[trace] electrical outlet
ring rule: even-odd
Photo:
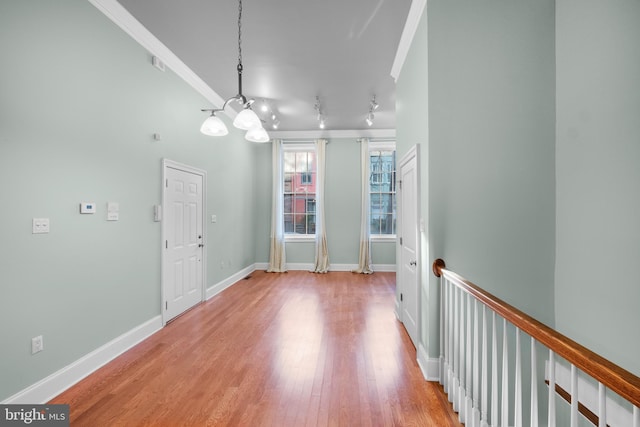
[[[50,229],[50,225],[49,218],[33,218],[32,221],[32,233],[35,234],[49,233]]]
[[[35,354],[41,351],[43,351],[43,336],[41,335],[36,337],[32,338],[32,354]]]

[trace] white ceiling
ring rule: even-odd
[[[395,129],[395,83],[390,73],[412,0],[243,0],[242,26],[243,95],[256,100],[255,109],[266,121],[266,129],[270,130],[270,118],[258,111],[262,100],[266,100],[280,121],[279,131],[317,130],[317,116],[314,109],[315,97],[319,95],[328,130]],[[238,3],[234,0],[118,0],[121,5],[176,55],[224,100],[238,93],[236,65],[238,60]],[[373,126],[367,126],[364,120],[369,108],[369,102],[374,94],[380,107],[376,112]]]

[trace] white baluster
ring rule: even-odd
[[[515,391],[514,404],[514,423],[515,427],[522,427],[522,382],[521,361],[521,357],[520,330],[516,327],[516,345],[515,376],[514,393]]]
[[[453,303],[454,311],[454,350],[453,355],[454,359],[453,368],[453,384],[451,396],[454,411],[458,412],[459,408],[458,402],[459,380],[459,323],[458,288],[454,286],[454,305]]]
[[[509,421],[508,417],[509,413],[508,384],[508,377],[509,373],[508,366],[508,348],[507,325],[506,319],[503,319],[503,335],[502,358],[502,385],[501,390],[502,394],[501,407],[501,425],[507,427],[509,426]]]
[[[441,371],[442,384],[445,392],[448,390],[448,368],[449,364],[448,343],[449,321],[449,312],[448,301],[449,287],[446,280],[442,277],[443,307],[442,317],[443,335],[443,345],[442,343],[443,361]]]
[[[492,380],[491,389],[492,387],[491,396],[491,426],[499,426],[498,415],[498,352],[497,348],[498,344],[497,342],[496,313],[493,311],[492,332]]]
[[[640,408],[636,406],[634,406],[633,409],[633,427],[640,427]]]
[[[466,323],[467,327],[466,334],[466,373],[465,394],[466,398],[465,407],[466,412],[465,419],[467,424],[472,424],[471,419],[472,421],[473,408],[472,403],[472,357],[474,349],[472,348],[471,323],[472,318],[471,314],[472,306],[471,302],[472,299],[470,294],[467,294],[466,309]]]
[[[455,287],[450,283],[449,296],[449,357],[448,361],[449,365],[449,401],[452,402],[453,392],[453,384],[455,380],[454,370],[455,348],[455,341],[454,337],[455,331],[455,311],[454,307],[455,295]]]
[[[482,308],[482,373],[481,410],[481,420],[483,421],[482,426],[488,423],[488,375],[489,371],[488,368],[488,360],[487,355],[488,351],[487,328],[486,306],[483,303]]]
[[[466,423],[466,411],[465,407],[466,399],[465,384],[466,386],[465,357],[466,356],[465,349],[465,294],[461,289],[459,301],[460,306],[459,313],[460,317],[459,322],[459,340],[460,338],[459,346],[460,350],[459,351],[460,356],[459,361],[459,380],[458,403],[459,419],[461,423]]]
[[[531,336],[531,407],[530,411],[531,419],[530,427],[538,427],[538,401],[537,378],[537,366],[536,343],[535,339]]]
[[[578,427],[578,404],[579,400],[578,391],[578,380],[577,369],[575,365],[571,364],[571,419],[570,423],[571,427]]]
[[[478,301],[474,298],[474,334],[473,369],[473,392],[472,396],[473,400],[473,420],[472,425],[475,427],[480,425],[480,383],[479,358],[480,354],[479,341],[479,312]]]
[[[446,316],[445,301],[446,297],[445,286],[444,288],[445,282],[443,277],[440,278],[440,345],[439,378],[439,382],[444,388],[446,391],[445,382],[445,331],[446,329],[445,324]]]
[[[548,417],[548,427],[555,427],[556,423],[556,416],[555,405],[556,401],[555,396],[555,356],[554,352],[550,348],[549,353],[549,371],[548,376],[549,386],[549,390]]]
[[[603,384],[599,382],[598,404],[599,408],[598,416],[599,418],[599,424],[598,422],[599,427],[607,427],[607,421],[606,423],[607,418],[606,411],[606,388]]]

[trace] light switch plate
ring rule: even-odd
[[[80,213],[83,214],[92,214],[96,213],[96,204],[93,202],[81,202],[80,205]]]

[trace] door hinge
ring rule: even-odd
[[[168,310],[168,303],[169,302],[165,301],[165,310]]]
[[[401,245],[403,244],[403,240],[401,236],[399,239],[400,246]]]
[[[168,249],[168,240],[166,240],[165,243],[165,248]]]
[[[166,188],[168,188],[168,180],[167,178],[165,184]]]
[[[402,303],[403,299],[403,295],[401,292],[400,296],[400,300]]]
[[[402,188],[402,180],[400,180],[398,181],[399,187],[401,190]]]

